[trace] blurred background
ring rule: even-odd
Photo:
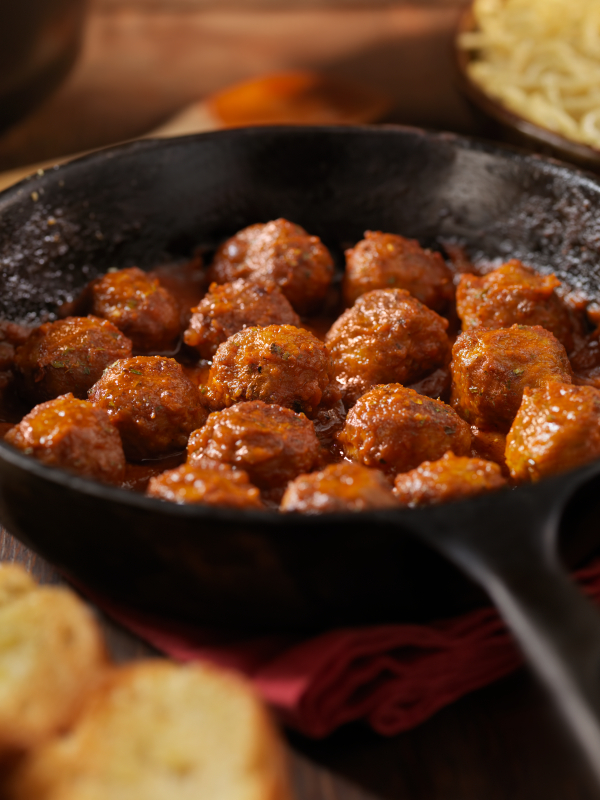
[[[457,21],[466,0],[417,0],[387,3],[364,0],[88,0],[86,21],[82,25],[80,0],[27,0],[7,13],[22,16],[13,22],[12,29],[31,19],[33,6],[47,6],[47,15],[64,16],[52,29],[55,43],[62,43],[64,53],[52,69],[44,68],[45,78],[28,99],[20,120],[0,132],[0,172],[145,135],[192,103],[197,103],[239,81],[288,70],[308,69],[347,82],[345,89],[372,90],[386,101],[371,115],[383,120],[475,133],[478,127],[456,86],[452,47]],[[75,57],[72,40],[81,25],[81,45],[71,71],[58,82]],[[8,43],[17,41],[4,24],[3,61],[10,57]]]

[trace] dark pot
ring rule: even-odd
[[[86,0],[6,0],[0,6],[0,131],[17,121],[44,99],[63,79],[75,61],[79,48]]]

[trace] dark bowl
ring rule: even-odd
[[[0,6],[0,131],[15,123],[44,99],[64,78],[73,64],[79,50],[86,0],[5,0]]]
[[[594,295],[600,276],[600,181],[552,161],[448,134],[435,134],[407,128],[264,128],[232,130],[170,140],[144,141],[103,151],[28,179],[0,194],[0,317],[31,322],[46,316],[90,279],[115,265],[150,268],[163,261],[188,257],[197,245],[210,248],[245,225],[284,216],[322,237],[338,256],[369,228],[401,233],[431,246],[450,236],[465,242],[474,257],[517,257]],[[511,499],[509,492],[435,509],[307,517],[178,506],[98,484],[43,466],[0,441],[0,518],[11,532],[92,589],[129,606],[180,619],[250,631],[311,630],[340,625],[427,619],[455,614],[484,601],[481,594],[452,567],[410,535],[415,518],[435,526],[464,506],[478,525]],[[571,540],[578,530],[597,544],[598,487],[593,487],[568,521]],[[520,490],[545,507],[549,483]]]
[[[596,172],[600,171],[600,149],[572,140],[533,122],[512,111],[498,100],[485,92],[469,75],[468,68],[472,55],[455,44],[455,61],[457,68],[457,79],[459,87],[479,116],[482,129],[487,136],[533,150],[537,152],[559,158]],[[458,27],[458,34],[473,31],[477,25],[470,5],[461,15]]]

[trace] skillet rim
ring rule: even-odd
[[[6,206],[25,189],[29,191],[48,182],[53,183],[85,163],[124,158],[139,151],[168,149],[174,145],[219,138],[261,135],[264,131],[271,134],[326,133],[339,135],[374,134],[394,136],[398,133],[415,136],[423,140],[452,142],[461,149],[503,156],[513,162],[538,165],[553,174],[567,177],[572,182],[590,187],[600,196],[600,176],[552,157],[540,155],[512,145],[499,144],[477,137],[398,124],[378,125],[316,125],[306,126],[280,125],[250,126],[213,131],[177,137],[140,139],[106,147],[34,173],[0,192],[0,215]],[[0,439],[0,459],[39,478],[83,494],[133,508],[172,514],[179,517],[209,521],[236,522],[246,520],[283,528],[282,522],[295,528],[323,520],[339,523],[356,519],[393,522],[399,526],[405,521],[408,528],[411,520],[431,516],[432,524],[444,508],[475,505],[483,498],[475,497],[416,509],[404,508],[355,512],[332,512],[323,514],[281,513],[277,509],[254,510],[172,503],[126,489],[105,484],[70,473],[60,468],[48,466],[26,455]],[[536,483],[504,488],[492,494],[500,495],[515,491],[522,495],[529,492],[541,496],[549,486],[568,476],[571,482],[585,481],[585,475],[600,465],[600,458],[584,465],[544,479]]]
[[[527,494],[542,497],[555,485],[563,483],[566,477],[574,487],[580,486],[588,476],[596,474],[600,465],[600,458],[571,470],[547,477],[538,482],[514,486],[506,486],[496,491],[482,495],[418,508],[374,509],[358,512],[330,512],[319,514],[308,514],[299,512],[283,513],[276,509],[255,510],[177,503],[150,497],[135,491],[106,484],[70,473],[64,469],[43,464],[0,440],[0,459],[46,481],[83,494],[129,507],[172,514],[183,518],[236,523],[245,520],[261,523],[269,523],[270,527],[282,527],[287,526],[302,527],[309,523],[330,522],[339,523],[360,520],[371,520],[375,522],[392,522],[400,527],[404,521],[408,529],[418,516],[420,521],[429,516],[433,525],[445,509],[479,505],[491,496],[509,498],[516,492],[520,498]]]
[[[438,140],[456,143],[461,148],[497,155],[505,154],[518,161],[531,162],[552,167],[556,172],[578,177],[582,182],[593,185],[600,194],[600,175],[592,171],[548,155],[543,155],[512,144],[500,143],[481,137],[394,123],[383,123],[376,125],[259,125],[230,128],[180,136],[136,139],[102,147],[64,162],[40,169],[10,186],[0,191],[0,213],[3,209],[4,202],[27,187],[32,187],[37,181],[42,182],[54,175],[65,175],[79,165],[104,158],[125,157],[138,150],[167,149],[175,144],[247,135],[257,135],[263,132],[274,133],[334,133],[339,135],[372,134],[392,135],[399,133],[418,136],[424,140]]]

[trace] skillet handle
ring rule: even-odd
[[[479,581],[489,594],[514,635],[531,667],[549,691],[587,758],[600,786],[600,615],[556,563],[537,561],[531,558],[527,574],[517,574],[496,563],[493,569],[481,564],[470,571],[472,577]]]
[[[556,553],[557,532],[564,505],[581,480],[561,483],[555,479],[548,482],[547,505],[541,509],[538,497],[525,489],[488,496],[483,503],[462,503],[452,508],[459,514],[440,513],[434,525],[416,524],[414,532],[457,565],[486,590],[509,627],[534,672],[550,692],[600,785],[600,614],[583,595],[561,566]]]

